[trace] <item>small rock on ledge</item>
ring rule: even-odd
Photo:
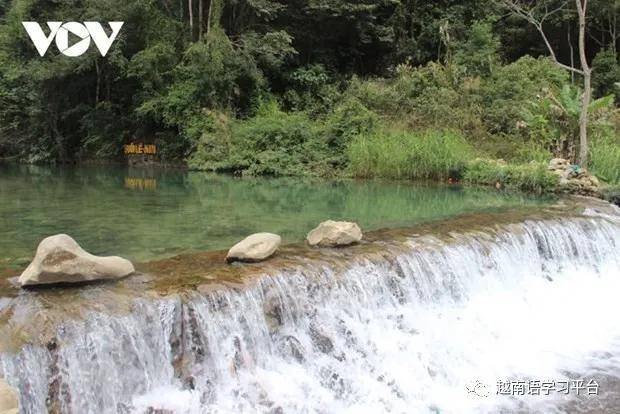
[[[0,414],[18,414],[19,410],[19,401],[18,394],[17,390],[9,385],[4,379],[0,378]]]
[[[307,241],[311,246],[332,247],[347,246],[361,241],[363,236],[361,229],[356,223],[346,222],[340,222],[329,220],[321,224],[307,235]]]
[[[64,234],[60,234],[44,239],[38,246],[35,257],[31,263],[21,275],[19,279],[20,286],[29,286],[62,283],[75,283],[102,280],[118,279],[129,275],[135,271],[133,264],[128,260],[118,257],[101,257],[95,256],[83,250],[73,238]]]
[[[281,244],[281,238],[279,235],[268,233],[257,233],[246,238],[232,247],[227,254],[226,261],[229,263],[237,261],[246,262],[258,262],[267,259],[275,253]]]

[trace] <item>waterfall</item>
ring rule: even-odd
[[[130,312],[112,315],[97,310],[61,323],[51,342],[25,345],[17,352],[4,352],[0,359],[5,378],[21,392],[22,413],[60,412],[65,413],[426,413],[571,412],[571,407],[586,406],[600,397],[567,395],[557,392],[536,396],[498,394],[498,381],[528,381],[611,380],[620,377],[620,219],[590,211],[578,217],[530,220],[441,236],[413,236],[397,248],[386,243],[385,250],[359,257],[343,266],[309,260],[291,269],[264,275],[246,287],[181,292],[157,298],[135,297]],[[24,310],[14,302],[32,300],[22,296],[0,307]]]

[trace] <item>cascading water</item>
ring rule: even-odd
[[[64,412],[69,413],[457,413],[574,412],[577,408],[602,407],[610,402],[613,381],[620,376],[620,254],[620,216],[588,213],[580,217],[529,221],[437,238],[429,236],[412,237],[403,247],[363,257],[341,270],[327,264],[305,263],[295,269],[267,275],[248,287],[183,293],[156,299],[136,298],[132,313],[112,316],[99,312],[62,324],[52,342],[43,347],[28,345],[15,354],[4,353],[1,360],[5,377],[21,391],[22,413]],[[545,395],[504,395],[497,387],[498,381],[562,381],[596,379],[600,396],[552,391]],[[617,403],[608,412],[620,412]]]

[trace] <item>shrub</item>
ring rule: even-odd
[[[340,97],[340,93],[334,81],[327,70],[321,65],[312,65],[297,69],[288,76],[287,81],[289,88],[282,96],[283,106],[286,110],[293,111],[305,111],[313,115],[324,114],[331,110]]]
[[[341,159],[344,149],[337,150],[338,143],[330,138],[324,123],[314,121],[302,112],[290,113],[282,112],[275,101],[268,101],[260,105],[255,116],[249,119],[236,119],[227,114],[219,112],[207,112],[203,118],[203,132],[195,151],[188,161],[190,168],[218,172],[227,172],[246,175],[290,176],[294,175],[326,175],[334,173],[334,168],[342,164]]]
[[[614,94],[618,103],[620,103],[620,89],[614,86],[618,82],[620,82],[620,64],[618,64],[618,56],[616,52],[613,48],[607,48],[602,50],[597,54],[592,63],[593,69],[593,76],[592,85],[596,96],[602,97],[607,95]]]
[[[380,121],[378,115],[366,108],[359,100],[352,98],[344,101],[335,108],[326,119],[326,137],[327,143],[331,148],[346,157],[346,149],[348,145],[356,136],[363,135],[370,135],[376,131]]]
[[[231,165],[227,168],[249,175],[265,175],[282,176],[306,174],[311,175],[319,174],[324,168],[324,160],[326,156],[326,147],[320,139],[320,131],[317,124],[312,122],[304,113],[286,113],[278,111],[266,114],[261,114],[251,119],[233,124],[232,134],[232,149],[229,159]]]
[[[549,150],[545,148],[539,143],[528,143],[527,145],[523,145],[516,148],[512,158],[515,162],[522,163],[529,163],[533,161],[539,163],[548,163],[549,160],[553,158],[553,154]]]
[[[479,159],[472,162],[468,165],[464,175],[464,181],[470,184],[485,185],[496,185],[499,183],[502,187],[540,193],[546,193],[554,191],[557,187],[558,183],[558,177],[554,174],[548,171],[546,164],[534,162],[527,164],[508,164],[501,162],[490,160],[483,160]]]
[[[354,176],[367,178],[376,177],[396,179],[440,179],[460,175],[467,161],[473,155],[473,150],[459,134],[451,131],[439,131],[430,130],[420,133],[412,133],[406,132],[394,133],[380,132],[368,136],[362,135],[355,138],[350,145],[348,151],[350,163],[350,171]]]
[[[523,121],[523,108],[540,99],[541,90],[555,91],[568,81],[567,73],[559,68],[548,58],[536,58],[526,56],[511,64],[498,67],[491,76],[483,81],[480,93],[484,109],[482,113],[485,126],[490,133],[502,133],[516,136],[520,135],[519,127],[520,121]]]
[[[493,69],[499,62],[499,50],[501,45],[499,40],[493,33],[493,29],[491,23],[487,22],[474,22],[471,27],[467,36],[467,40],[461,43],[455,57],[457,64],[462,67],[466,74],[476,76],[486,76],[490,75]]]
[[[394,86],[392,82],[382,79],[363,80],[355,76],[351,80],[345,94],[350,98],[358,100],[361,104],[370,109],[381,114],[388,115],[392,115],[403,110],[403,99],[405,91],[398,91]]]

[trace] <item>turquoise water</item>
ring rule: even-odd
[[[183,171],[136,169],[121,167],[56,168],[0,165],[0,269],[18,268],[29,263],[41,238],[58,233],[67,233],[76,239],[86,250],[99,255],[120,255],[135,261],[144,261],[189,252],[227,248],[249,234],[261,231],[279,233],[286,243],[302,241],[307,233],[320,222],[329,219],[355,220],[366,230],[406,226],[426,221],[446,218],[469,212],[494,211],[515,207],[542,204],[544,200],[518,194],[508,194],[493,190],[371,181],[330,181],[287,179],[245,179]]]

